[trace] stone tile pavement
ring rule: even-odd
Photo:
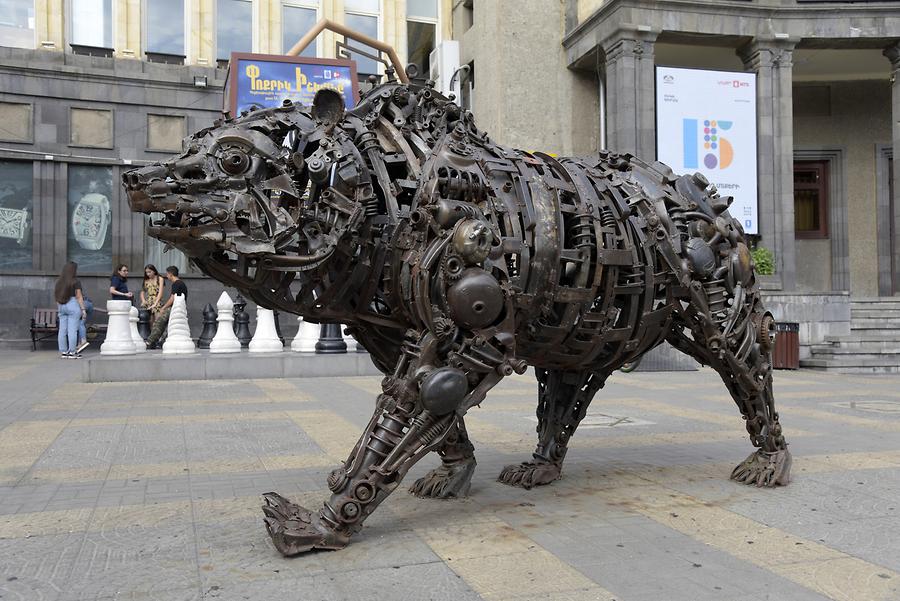
[[[794,457],[794,482],[786,488],[762,490],[729,482],[729,470],[751,451],[738,414],[713,371],[617,374],[600,393],[573,442],[562,481],[527,492],[494,481],[503,465],[529,457],[534,435],[534,384],[528,375],[507,380],[467,419],[480,461],[469,499],[426,502],[399,491],[381,507],[349,548],[286,560],[275,552],[262,527],[259,493],[273,489],[313,508],[325,497],[325,475],[346,455],[369,416],[380,380],[373,377],[147,383],[82,384],[79,362],[57,360],[54,353],[0,353],[0,600],[192,600],[205,599],[398,600],[607,600],[632,601],[761,600],[900,600],[900,376],[865,377],[805,372],[776,372],[776,398]],[[432,456],[412,470],[410,481],[437,463]]]

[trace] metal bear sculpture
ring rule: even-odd
[[[472,115],[427,86],[403,85],[390,81],[369,91],[354,109],[346,112],[339,94],[320,90],[311,107],[293,105],[254,111],[205,129],[186,140],[184,153],[163,163],[126,172],[124,182],[132,211],[161,214],[147,233],[185,252],[201,270],[269,308],[302,315],[306,320],[344,322],[385,376],[373,415],[347,460],[327,477],[332,495],[318,511],[307,510],[274,493],[265,494],[265,524],[278,550],[285,555],[344,546],[417,461],[435,450],[443,464],[413,484],[411,492],[422,497],[458,497],[467,494],[476,462],[463,419],[506,376],[534,367],[538,382],[538,442],[531,460],[504,468],[498,480],[527,489],[559,479],[569,443],[596,392],[615,369],[665,341],[719,372],[743,417],[755,451],[731,473],[733,479],[762,487],[788,483],[791,460],[773,401],[771,367],[773,320],[762,304],[741,226],[727,211],[731,198],[720,197],[702,174],[677,176],[665,165],[605,151],[591,157],[559,158],[502,147],[476,128]]]

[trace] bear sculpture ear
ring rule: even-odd
[[[339,93],[331,89],[323,88],[316,93],[313,101],[312,110],[312,116],[328,128],[338,123],[342,119],[344,112],[344,99]]]

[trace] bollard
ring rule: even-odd
[[[340,324],[334,323],[325,323],[321,325],[319,341],[315,344],[315,352],[318,354],[338,354],[347,352],[347,346],[342,337]]]

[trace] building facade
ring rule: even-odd
[[[222,286],[192,270],[182,255],[143,235],[148,218],[130,212],[119,182],[125,169],[161,160],[181,149],[182,138],[221,117],[228,59],[232,51],[281,54],[295,44],[311,26],[324,17],[391,44],[400,56],[427,72],[430,50],[450,36],[450,0],[0,0],[0,346],[27,346],[32,308],[56,306],[51,295],[55,279],[68,259],[77,262],[86,293],[102,308],[108,296],[109,278],[116,264],[127,263],[131,269],[130,290],[139,290],[141,267],[152,262],[160,271],[175,263],[187,276],[192,327],[199,330],[202,307],[219,296]],[[326,30],[303,55],[335,59],[337,36]],[[361,79],[380,74],[384,67],[363,56],[354,56]]]
[[[776,271],[765,283],[766,289],[805,293],[849,292],[859,296],[891,296],[900,290],[900,189],[892,184],[897,173],[892,150],[900,135],[900,45],[900,5],[892,1],[751,0],[566,0],[562,2],[537,2],[461,0],[454,4],[453,35],[460,40],[461,63],[470,65],[472,106],[479,123],[503,143],[565,154],[594,152],[599,146],[656,160],[655,67],[664,66],[756,73],[760,244],[774,252]]]

